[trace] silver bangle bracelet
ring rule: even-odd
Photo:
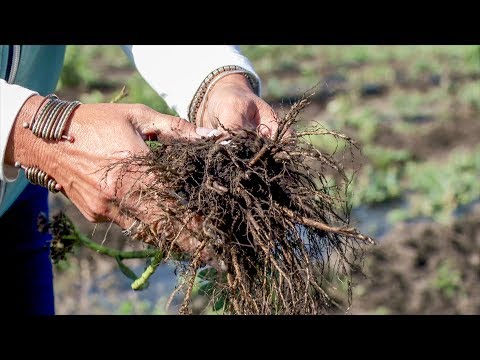
[[[53,94],[47,96],[45,100],[42,104],[30,123],[26,122],[22,126],[29,129],[38,137],[48,140],[59,140],[64,139],[73,142],[75,137],[64,135],[63,133],[67,122],[73,112],[82,102],[76,101],[71,102],[69,101],[59,100],[57,96]]]
[[[42,118],[47,110],[51,108],[51,107],[55,104],[51,101],[59,98],[54,95],[48,95],[46,98],[46,102],[40,110],[34,117],[31,124],[25,123],[23,124],[24,128],[30,128],[30,129],[34,134],[38,136],[37,134],[38,132],[38,128],[40,124],[37,120],[37,119]]]
[[[48,140],[58,140],[65,139],[71,142],[75,141],[73,136],[63,135],[65,128],[67,122],[73,112],[81,103],[77,101],[72,102],[68,101],[59,100],[56,95],[52,94],[46,97],[39,107],[31,122],[27,122],[23,123],[23,127],[32,131],[35,136]],[[25,166],[17,161],[14,166],[24,169],[26,178],[32,183],[45,187],[50,191],[55,193],[61,190],[62,186],[54,179],[44,171],[35,166]]]
[[[37,167],[32,166],[28,167],[21,164],[17,161],[14,166],[21,168],[25,171],[25,175],[29,182],[33,184],[39,185],[47,188],[50,192],[55,193],[59,192],[63,187],[59,184],[45,172],[41,170]]]
[[[40,123],[40,127],[38,130],[38,134],[35,134],[38,136],[45,139],[48,139],[48,135],[53,125],[57,119],[57,114],[64,102],[59,100],[52,100],[53,105],[52,106],[51,110],[47,112],[46,113],[45,119],[41,119],[44,121],[37,121]]]
[[[65,136],[61,134],[63,133],[66,123],[75,109],[80,105],[81,105],[81,102],[77,101],[73,101],[75,102],[70,102],[64,111],[61,115],[59,121],[58,120],[58,125],[53,134],[53,138],[58,139],[62,138],[62,137],[71,142],[75,139],[71,136]]]

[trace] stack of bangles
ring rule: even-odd
[[[74,142],[74,137],[65,135],[64,134],[65,127],[73,112],[82,102],[76,101],[71,102],[67,101],[59,100],[56,95],[52,94],[47,96],[38,109],[31,122],[27,122],[23,123],[23,127],[32,131],[37,137],[47,140],[54,140],[58,141],[64,139],[70,142]],[[26,177],[30,182],[48,188],[48,190],[55,193],[62,189],[60,184],[59,184],[45,172],[34,166],[25,166],[16,161],[15,166],[24,169]]]

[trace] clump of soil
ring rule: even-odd
[[[196,274],[206,264],[201,252],[207,250],[212,254],[217,271],[210,272],[212,304],[223,298],[224,312],[241,314],[320,314],[333,305],[327,291],[329,284],[324,274],[338,272],[349,280],[352,268],[357,266],[362,254],[362,245],[374,242],[349,226],[349,209],[346,202],[346,188],[350,182],[341,165],[330,155],[321,152],[304,139],[310,135],[334,136],[352,144],[351,139],[317,126],[301,132],[289,133],[299,114],[309,103],[305,98],[295,104],[278,122],[279,127],[273,138],[263,138],[255,130],[229,131],[229,140],[203,139],[193,144],[181,141],[160,144],[147,156],[134,156],[116,165],[121,167],[122,174],[127,174],[135,163],[145,169],[144,176],[155,180],[147,189],[133,190],[128,196],[136,195],[143,204],[151,204],[164,212],[154,224],[140,226],[132,237],[157,246],[163,250],[167,259],[182,249],[177,240],[182,232],[188,231],[195,243],[199,244],[191,257],[181,263],[184,281],[181,287],[186,295],[180,313],[191,313],[190,300]],[[194,228],[184,225],[192,222],[198,225]],[[136,214],[124,209],[131,217]]]
[[[455,221],[452,225],[447,226],[431,223],[403,224],[390,233],[379,245],[369,249],[365,256],[364,276],[354,276],[355,290],[352,312],[357,313],[424,314],[480,314],[480,205],[471,214]]]

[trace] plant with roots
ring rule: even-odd
[[[348,292],[351,298],[351,273],[358,268],[363,255],[364,245],[373,243],[372,239],[349,225],[349,208],[346,198],[347,188],[351,182],[340,163],[330,154],[322,152],[308,142],[309,135],[332,136],[354,146],[353,141],[346,136],[325,129],[318,125],[287,135],[297,121],[299,113],[308,105],[308,97],[304,97],[293,105],[278,121],[278,130],[272,138],[261,138],[256,131],[224,129],[228,134],[228,140],[206,138],[194,143],[179,141],[172,143],[157,143],[147,155],[133,156],[106,169],[106,173],[119,166],[122,174],[128,174],[133,164],[146,169],[144,176],[154,180],[145,190],[132,189],[128,196],[137,196],[140,201],[161,210],[155,229],[147,224],[140,224],[131,237],[152,245],[150,249],[135,254],[151,260],[145,272],[138,278],[121,261],[134,255],[101,249],[102,253],[116,257],[123,273],[135,280],[132,286],[136,290],[144,288],[148,279],[161,261],[175,261],[182,278],[170,299],[177,293],[184,295],[180,313],[185,314],[192,313],[191,300],[194,293],[207,296],[214,309],[233,314],[324,314],[334,303],[328,295],[331,285],[328,279],[333,273],[347,278]],[[80,234],[68,219],[57,217],[50,225],[49,230],[54,236],[53,244],[65,244],[65,240],[77,241],[98,251],[98,244],[92,246],[91,241]],[[179,257],[178,236],[186,231],[198,245],[191,255]],[[205,262],[204,252],[211,254],[211,261]],[[195,221],[196,227],[185,227],[189,221]],[[130,216],[135,215],[128,209],[124,210]]]

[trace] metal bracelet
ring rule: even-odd
[[[71,142],[75,141],[74,140],[73,136],[68,136],[62,135],[67,121],[68,121],[71,116],[72,112],[82,103],[79,101],[73,101],[75,102],[70,102],[59,119],[57,128],[56,128],[54,133],[53,135],[55,139],[63,138]]]
[[[82,102],[76,101],[71,102],[69,101],[59,100],[56,95],[50,94],[43,100],[29,124],[28,122],[23,123],[23,127],[32,131],[35,136],[48,140],[58,140],[65,139],[71,142],[75,141],[73,136],[63,135],[65,128],[67,122],[73,112]],[[24,169],[26,178],[32,183],[45,187],[50,191],[54,193],[58,192],[63,188],[49,174],[35,166],[25,166],[17,161],[14,166]]]
[[[32,166],[28,167],[23,165],[17,161],[14,166],[21,168],[25,171],[25,175],[29,182],[33,184],[39,185],[47,188],[50,192],[54,193],[58,193],[63,187],[55,181],[52,177],[45,172],[41,170],[37,167]]]
[[[55,103],[51,100],[58,99],[55,95],[51,96],[50,94],[48,97],[47,95],[47,101],[40,111],[39,110],[38,117],[36,114],[31,123],[24,123],[23,126],[24,128],[28,128],[37,136],[38,132],[38,128],[41,126],[41,122],[38,120],[42,118],[47,110],[49,110]]]
[[[82,103],[78,101],[69,102],[69,101],[59,100],[57,96],[50,93],[42,103],[30,123],[26,122],[22,126],[29,129],[38,137],[48,140],[59,140],[64,139],[73,142],[75,138],[72,136],[63,135],[66,124],[74,110]]]
[[[57,120],[57,115],[59,111],[66,102],[59,100],[52,100],[53,104],[50,111],[45,113],[45,117],[38,120],[40,122],[40,126],[36,135],[42,138],[47,139],[50,132],[53,126]]]

